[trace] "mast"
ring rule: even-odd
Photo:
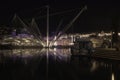
[[[49,6],[47,4],[46,8],[47,6],[47,47],[49,47]]]

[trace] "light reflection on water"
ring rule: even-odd
[[[115,80],[114,73],[112,73],[112,80]]]
[[[48,49],[45,48],[41,49],[20,49],[6,50],[0,50],[0,57],[1,55],[7,57],[7,56],[10,57],[17,56],[25,58],[28,57],[32,57],[40,55],[46,55],[47,51],[49,54],[50,55],[54,55],[59,56],[57,55],[64,57],[69,57],[67,56],[71,54],[69,49],[59,49],[53,48],[55,49]]]
[[[119,61],[108,60],[98,59],[87,57],[82,57],[84,56],[79,57],[75,57],[73,60],[72,58],[70,49],[56,49],[58,48],[51,49],[46,48],[42,49],[23,49],[5,50],[0,50],[0,69],[2,70],[0,73],[0,75],[6,75],[8,76],[7,72],[9,71],[10,72],[12,77],[11,79],[16,78],[13,80],[16,80],[20,77],[18,76],[23,74],[20,72],[22,71],[24,75],[26,75],[25,79],[29,79],[28,75],[31,75],[30,80],[40,80],[38,79],[45,80],[51,80],[49,79],[56,80],[64,80],[64,78],[71,80],[91,80],[120,80],[120,66]],[[9,67],[7,67],[8,66],[13,66],[13,68]],[[29,73],[25,72],[27,69]],[[16,73],[17,77],[14,76]],[[17,73],[14,71],[18,71]],[[25,74],[24,73],[27,73],[27,75]],[[8,69],[10,70],[6,71]],[[3,72],[5,74],[2,74]],[[41,75],[41,76],[39,75],[40,73]],[[21,71],[18,70],[20,69]],[[19,67],[18,65],[19,63]],[[18,74],[19,72],[19,75]]]

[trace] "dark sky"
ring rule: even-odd
[[[36,20],[39,25],[40,30],[44,32],[46,26],[46,22],[45,14],[46,16],[45,8],[42,6],[49,5],[50,7],[50,14],[59,13],[50,17],[50,31],[53,32],[55,31],[57,26],[58,26],[59,22],[62,21],[62,25],[60,29],[62,30],[65,26],[67,24],[75,17],[82,7],[83,8],[86,4],[88,8],[86,12],[85,10],[82,14],[70,29],[69,31],[78,32],[86,32],[97,31],[106,30],[110,30],[110,29],[112,25],[112,21],[113,17],[117,16],[118,18],[120,15],[119,16],[120,10],[120,6],[119,2],[115,2],[115,0],[23,0],[25,1],[21,0],[20,1],[16,0],[8,0],[10,1],[2,0],[4,1],[0,1],[0,25],[4,25],[10,23],[15,13],[17,14],[23,19],[27,21],[30,21],[32,17],[36,18]],[[60,14],[59,12],[64,12]],[[74,11],[69,11],[72,10]],[[44,8],[41,8],[42,7]]]

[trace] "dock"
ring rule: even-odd
[[[99,49],[95,49],[95,51],[91,56],[94,58],[102,58],[116,60],[120,60],[120,51],[116,51],[116,49],[114,48],[106,48],[108,49],[102,48],[97,48]]]

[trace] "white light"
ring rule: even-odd
[[[57,41],[55,41],[54,45],[57,46]]]
[[[120,36],[120,33],[117,34]]]

